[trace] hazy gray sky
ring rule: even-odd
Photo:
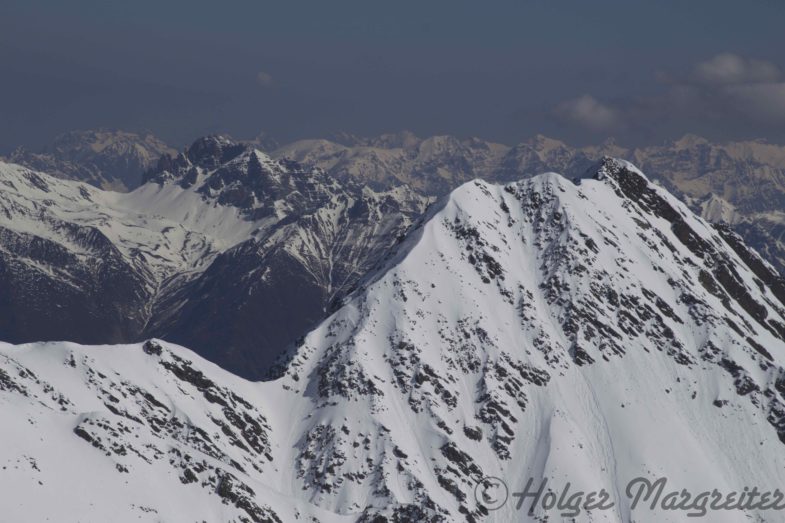
[[[653,142],[691,132],[717,139],[760,137],[785,143],[785,2],[778,0],[701,0],[383,1],[141,0],[119,2],[110,0],[0,0],[0,153],[18,144],[37,145],[69,129],[105,127],[152,131],[176,146],[208,132],[227,132],[242,138],[264,131],[283,140],[345,131],[364,135],[407,129],[421,135],[444,133],[481,137],[512,143],[538,132],[577,142],[596,142],[613,135],[622,143]]]

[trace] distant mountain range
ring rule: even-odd
[[[215,331],[214,350],[230,350],[234,317],[244,315],[259,343],[288,316],[303,313],[309,294],[325,292],[312,281],[344,285],[347,265],[365,273],[327,319],[305,329],[268,381],[252,383],[231,375],[184,348],[155,340],[132,345],[89,347],[60,342],[16,346],[0,343],[0,488],[7,521],[89,521],[309,523],[506,523],[514,521],[681,522],[692,519],[666,501],[633,505],[627,486],[634,478],[667,478],[666,499],[705,492],[775,491],[785,479],[785,281],[725,225],[711,224],[627,162],[606,157],[578,178],[546,173],[509,183],[466,182],[430,208],[397,240],[421,202],[405,210],[401,193],[353,192],[334,178],[224,140],[205,139],[149,175],[143,188],[121,196],[3,165],[1,211],[17,229],[3,233],[17,243],[1,257],[0,273],[7,277],[11,259],[29,288],[13,295],[18,307],[36,295],[51,317],[79,313],[85,302],[61,301],[89,278],[110,283],[133,269],[126,285],[111,284],[106,300],[125,291],[143,300],[154,282],[184,280],[165,308],[189,318],[199,340]],[[605,490],[613,507],[574,514],[516,497],[530,480],[557,493]],[[706,521],[781,521],[780,511],[708,510]],[[370,269],[369,234],[385,239],[389,255]],[[486,476],[504,479],[508,490],[483,491]],[[267,292],[275,301],[242,309]],[[191,302],[213,303],[193,317]],[[103,328],[107,318],[94,318],[93,328]],[[167,278],[171,266],[188,268]]]
[[[56,177],[87,182],[99,188],[126,191],[137,187],[141,179],[141,173],[155,165],[158,159],[165,154],[177,154],[175,150],[151,134],[139,134],[117,130],[88,130],[69,132],[56,137],[53,143],[40,150],[32,151],[22,147],[17,148],[8,156],[7,160]]]

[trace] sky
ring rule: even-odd
[[[478,137],[513,144],[540,132],[578,144],[598,143],[611,136],[624,145],[659,143],[691,132],[717,140],[762,139],[785,144],[785,3],[781,0],[570,0],[400,1],[148,0],[0,0],[0,154],[18,145],[41,146],[63,131],[101,127],[152,132],[177,147],[205,134],[221,132],[245,139],[264,133],[283,142],[303,138],[328,137],[340,132],[369,136],[406,129],[422,136],[441,134]]]

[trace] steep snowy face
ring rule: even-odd
[[[377,192],[356,183],[339,183],[322,171],[302,168],[295,162],[274,160],[253,148],[217,136],[199,140],[178,158],[164,157],[143,186],[129,193],[104,192],[80,183],[58,180],[13,164],[0,164],[0,235],[0,309],[0,333],[3,339],[16,342],[61,339],[90,343],[114,343],[134,341],[152,335],[184,343],[239,374],[258,377],[286,346],[324,317],[331,302],[349,290],[401,236],[430,201],[405,187]]]
[[[527,478],[546,479],[587,491],[605,488],[615,501],[615,510],[591,513],[591,521],[683,521],[683,515],[632,508],[623,489],[632,478],[667,476],[673,488],[741,490],[745,484],[773,488],[785,479],[785,341],[785,287],[780,277],[728,229],[712,227],[625,162],[607,159],[583,178],[574,182],[552,173],[500,187],[476,180],[457,189],[403,245],[389,267],[302,341],[279,382],[294,394],[312,398],[315,410],[303,424],[303,445],[293,459],[301,482],[314,504],[337,511],[357,511],[365,522],[380,514],[391,520],[512,521],[521,516],[511,504],[491,513],[475,499],[474,487],[483,476],[506,478],[512,491],[522,491]],[[738,521],[738,513],[716,513],[712,521]]]

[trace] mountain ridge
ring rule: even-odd
[[[785,480],[785,310],[782,278],[729,229],[709,224],[627,162],[605,159],[579,180],[550,173],[502,185],[468,181],[429,211],[374,274],[361,281],[340,307],[296,344],[277,378],[255,384],[241,380],[169,343],[154,341],[127,347],[90,348],[58,343],[22,347],[0,346],[0,400],[13,406],[11,456],[33,457],[15,462],[10,492],[33,492],[37,481],[56,481],[55,461],[39,454],[35,437],[23,437],[42,423],[66,441],[74,461],[82,456],[102,472],[79,480],[117,493],[123,474],[159,478],[173,497],[164,501],[137,483],[123,494],[151,511],[133,509],[133,518],[187,520],[187,514],[171,514],[166,507],[197,500],[191,507],[235,521],[507,522],[521,517],[513,502],[491,508],[474,490],[486,475],[505,479],[511,492],[522,490],[527,478],[559,484],[568,481],[578,490],[606,489],[615,503],[614,509],[580,514],[586,521],[683,521],[684,514],[632,506],[623,489],[633,477],[667,477],[676,489],[729,491],[752,485],[771,489]],[[533,520],[571,520],[541,507],[533,507]],[[45,513],[46,506],[14,495],[21,508]],[[712,521],[738,522],[736,512],[711,512]],[[767,513],[750,513],[760,521],[772,520]],[[142,447],[125,434],[139,434]]]

